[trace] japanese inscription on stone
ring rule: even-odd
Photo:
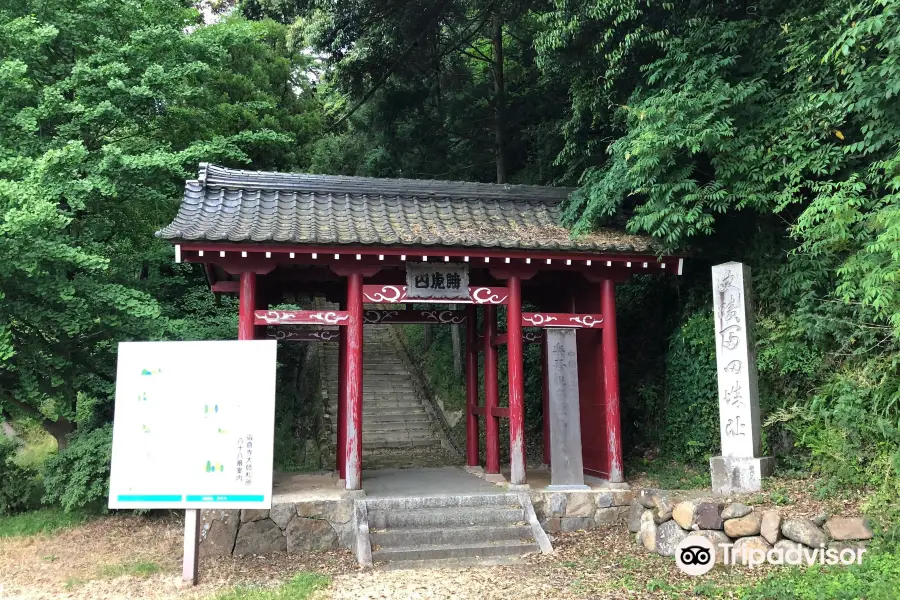
[[[576,333],[574,329],[568,328],[546,329],[546,338],[549,373],[549,394],[551,453],[551,489],[581,489],[584,485],[577,362]]]
[[[716,354],[722,455],[737,457],[760,457],[760,433],[756,359],[752,343],[753,312],[752,299],[750,294],[751,276],[749,267],[740,263],[732,262],[712,267],[714,302]]]
[[[407,299],[446,299],[469,300],[469,281],[467,265],[452,263],[431,264],[427,263],[412,263],[408,262],[406,266],[407,280]]]

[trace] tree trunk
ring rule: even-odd
[[[68,436],[76,431],[76,425],[72,422],[61,418],[56,421],[44,420],[42,424],[43,428],[51,434],[56,439],[58,446],[58,452],[66,449],[68,445]]]
[[[433,338],[433,332],[432,325],[428,324],[423,325],[424,329],[424,345],[426,350],[431,346]]]
[[[0,430],[5,437],[9,439],[14,441],[18,440],[18,435],[17,433],[8,420],[4,419],[0,425]]]
[[[506,148],[505,131],[505,109],[506,103],[504,77],[503,37],[503,22],[499,10],[494,13],[492,42],[493,50],[494,101],[495,107],[495,144],[497,183],[503,184],[507,182]]]

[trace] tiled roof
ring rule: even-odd
[[[575,239],[559,222],[559,205],[573,189],[568,188],[402,179],[385,179],[246,171],[201,164],[198,180],[187,180],[181,205],[173,222],[156,233],[157,237],[174,241],[216,241],[303,245],[357,245],[467,247],[618,252],[653,252],[651,239],[608,228]]]

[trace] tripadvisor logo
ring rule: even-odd
[[[677,566],[688,575],[697,576],[705,574],[711,570],[715,564],[716,554],[714,546],[707,538],[699,536],[688,536],[680,542],[676,548],[675,554]]]
[[[721,562],[728,565],[743,564],[752,568],[766,563],[774,565],[812,565],[817,563],[824,565],[840,565],[861,564],[865,548],[823,549],[813,549],[798,544],[788,548],[771,548],[767,550],[750,547],[735,551],[734,544],[719,543],[714,546],[712,542],[706,538],[698,535],[689,535],[678,544],[675,554],[677,566],[686,574],[694,576],[702,575],[710,571],[716,563],[717,551],[721,552]]]

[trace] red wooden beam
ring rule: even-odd
[[[602,349],[605,397],[605,413],[608,450],[608,460],[609,482],[620,483],[624,481],[620,414],[618,355],[615,303],[615,283],[611,280],[606,280],[601,283],[601,309],[607,317],[606,325],[602,333]]]
[[[489,413],[494,418],[509,418],[510,414],[510,409],[506,407],[492,407],[476,406],[471,411],[473,415],[480,416],[485,416]]]
[[[663,271],[681,274],[679,264],[686,255],[669,255],[658,259],[654,254],[589,252],[581,251],[562,251],[445,247],[418,247],[336,246],[281,244],[266,244],[231,242],[181,242],[182,257],[187,261],[187,253],[214,263],[223,251],[227,257],[244,252],[263,256],[269,252],[269,261],[278,256],[289,256],[294,253],[294,261],[317,254],[315,260],[333,259],[336,253],[341,261],[352,262],[366,258],[374,258],[386,263],[390,257],[402,263],[411,258],[429,257],[433,261],[443,261],[446,256],[454,263],[469,257],[469,262],[495,267],[504,266],[506,258],[526,261],[531,260],[530,264],[539,267],[552,266],[566,265],[567,261],[580,262],[587,266],[607,266],[608,262],[616,263],[631,262],[633,268],[648,272]],[[203,250],[204,256],[196,255]]]
[[[364,285],[363,290],[363,301],[367,303],[385,303],[389,304],[402,303],[425,303],[448,304],[448,299],[427,300],[407,298],[407,285]],[[469,303],[482,305],[505,304],[508,297],[507,288],[493,287],[483,287],[469,286],[469,301],[459,301],[455,303]]]
[[[544,339],[543,333],[539,332],[531,331],[523,332],[523,342],[527,344],[542,343]]]
[[[338,341],[341,330],[290,329],[285,327],[268,327],[266,334],[267,339],[274,339],[278,341],[295,342],[329,342]]]
[[[477,330],[476,309],[474,305],[468,305],[465,310],[466,332],[466,404],[468,409],[466,419],[466,449],[467,465],[472,467],[479,466],[479,423],[473,410],[478,407],[478,375]]]
[[[522,319],[521,282],[518,276],[510,276],[507,282],[509,293],[509,299],[507,307],[507,322],[508,394],[510,449],[510,485],[522,485],[526,484],[524,429],[524,352],[522,340]]]
[[[349,319],[346,336],[347,341],[346,360],[346,410],[347,428],[345,469],[346,470],[346,490],[361,490],[362,450],[362,432],[363,364],[363,276],[358,273],[350,273],[347,279],[347,309]]]
[[[603,315],[599,314],[550,313],[522,313],[522,326],[529,327],[540,327],[545,328],[556,327],[597,329],[603,327],[604,319]]]
[[[219,281],[214,283],[210,286],[212,292],[217,293],[239,293],[240,289],[240,283],[237,281]]]
[[[348,311],[321,311],[303,310],[298,311],[290,310],[260,310],[255,312],[255,325],[311,324],[318,325],[347,325],[350,319]]]
[[[256,306],[256,274],[253,272],[245,272],[240,274],[239,317],[239,324],[238,339],[243,340],[251,340],[255,338],[254,323],[254,313]]]
[[[499,405],[498,392],[498,354],[496,348],[491,345],[490,341],[495,337],[497,324],[496,313],[496,305],[485,305],[483,311],[484,320],[483,327],[484,353],[485,409],[489,411]],[[486,439],[486,473],[491,474],[499,473],[499,423],[488,411],[485,425]]]
[[[467,319],[467,313],[453,310],[415,310],[411,309],[399,310],[384,310],[366,309],[364,313],[365,324],[441,324],[456,325],[466,323]]]
[[[541,344],[541,369],[542,411],[543,458],[543,465],[551,465],[550,415],[549,400],[549,369],[547,344]]]

